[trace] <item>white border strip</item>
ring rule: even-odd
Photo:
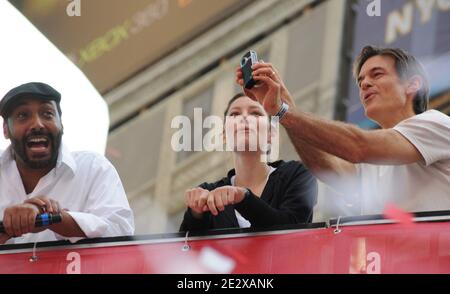
[[[356,226],[362,225],[383,224],[390,224],[399,223],[395,221],[390,219],[380,219],[378,220],[371,220],[351,221],[342,223],[338,223],[340,227],[345,226]],[[450,216],[429,216],[425,217],[416,217],[412,219],[416,222],[423,222],[438,221],[447,220],[445,221],[450,221]],[[330,227],[336,227],[336,224],[332,224],[334,225],[330,225]]]

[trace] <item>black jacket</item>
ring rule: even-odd
[[[197,219],[193,217],[189,208],[185,212],[183,221],[179,231],[190,231],[214,229],[235,228],[239,226],[234,210],[235,209],[245,218],[251,223],[251,227],[260,228],[265,228],[276,225],[286,224],[307,223],[312,221],[313,213],[313,208],[317,201],[317,182],[313,175],[306,169],[304,165],[297,161],[278,161],[270,164],[276,170],[270,174],[269,178],[260,198],[252,194],[247,196],[238,204],[226,206],[225,210],[214,216],[209,212],[204,213],[202,219]],[[204,183],[198,186],[210,191],[222,186],[231,185],[231,179],[235,174],[235,169],[229,171],[227,177],[214,183]]]

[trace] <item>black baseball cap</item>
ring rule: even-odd
[[[11,90],[4,96],[0,102],[0,114],[5,120],[10,112],[22,99],[27,98],[31,98],[49,101],[56,101],[59,110],[59,105],[61,98],[61,94],[49,85],[44,83],[38,82],[30,82],[16,87]]]

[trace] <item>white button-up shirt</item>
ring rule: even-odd
[[[22,203],[27,199],[37,196],[45,196],[59,202],[61,208],[68,209],[70,214],[88,238],[130,235],[134,235],[134,222],[133,213],[130,207],[119,176],[112,164],[104,156],[91,152],[70,152],[62,143],[56,165],[48,174],[41,178],[33,192],[26,194],[16,163],[12,155],[11,145],[0,155],[0,215],[3,219],[4,210],[8,207]],[[74,241],[80,238],[66,238],[48,230],[35,234],[29,233],[17,238],[10,239],[6,244],[36,242],[66,239]]]

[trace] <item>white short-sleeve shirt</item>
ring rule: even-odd
[[[434,110],[430,110],[423,113],[402,121],[393,128],[414,145],[424,158],[424,162],[402,165],[389,165],[357,164],[357,171],[360,181],[361,214],[381,214],[385,205],[390,201],[405,210],[413,212],[421,211],[450,210],[450,117],[441,112]]]
[[[16,163],[12,156],[11,146],[0,155],[0,215],[2,220],[4,211],[9,206],[20,204],[27,199],[37,196],[46,196],[59,202],[61,208],[70,210],[68,212],[81,228],[88,238],[127,235],[134,235],[134,220],[133,213],[130,207],[119,176],[112,164],[104,156],[91,152],[71,152],[62,144],[59,153],[56,167],[52,170],[39,181],[33,192],[26,194]],[[49,230],[34,234],[29,233],[17,238],[10,239],[6,244],[60,240],[65,238]],[[75,240],[80,238],[68,239]]]

